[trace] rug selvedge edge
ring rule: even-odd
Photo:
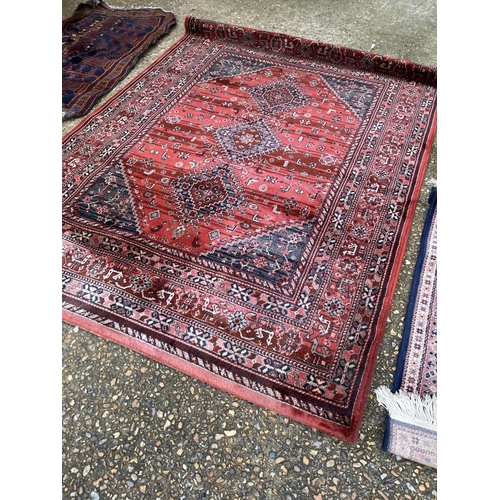
[[[387,75],[414,80],[419,83],[433,86],[437,86],[437,68],[406,60],[377,54],[330,43],[316,41],[305,38],[282,33],[237,26],[232,24],[200,19],[193,16],[186,16],[184,24],[187,32],[209,38],[214,38],[251,47],[289,54],[305,58],[317,59],[359,68],[360,70],[380,72]],[[252,35],[258,35],[257,41],[253,40]],[[273,39],[277,45],[273,49]]]

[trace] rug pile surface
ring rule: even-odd
[[[124,88],[84,120],[63,139],[63,319],[141,353],[228,392],[344,440],[356,443],[396,282],[435,133],[436,69],[290,36],[187,17],[185,36]]]
[[[101,0],[89,0],[88,2],[80,3],[71,18],[62,21],[62,100],[63,120],[87,114],[99,97],[110,91],[121,80],[127,75],[141,54],[162,35],[166,34],[176,22],[174,14],[159,8],[121,9],[111,7]]]
[[[376,389],[377,400],[388,410],[382,450],[437,469],[437,188],[433,188],[429,200],[429,208],[421,240],[421,245],[412,284],[398,360],[392,391],[383,386]]]

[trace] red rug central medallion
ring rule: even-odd
[[[277,34],[268,33],[187,18],[187,36],[64,139],[64,318],[221,388],[344,439],[356,440],[385,321],[434,133],[435,73],[432,69]]]

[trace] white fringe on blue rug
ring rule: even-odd
[[[379,403],[386,408],[391,418],[409,424],[432,430],[437,430],[437,395],[426,395],[422,397],[416,394],[399,391],[393,394],[387,386],[381,386],[374,390]]]

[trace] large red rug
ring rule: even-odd
[[[188,17],[185,36],[158,60],[68,134],[63,141],[63,319],[140,352],[232,394],[261,405],[344,440],[356,442],[376,360],[435,132],[436,69],[335,46]]]
[[[121,80],[127,75],[141,54],[162,35],[166,34],[176,22],[174,14],[159,8],[122,9],[111,7],[101,0],[89,0],[79,4],[73,15],[62,22],[62,100],[63,120],[84,115],[93,107],[98,98],[110,91]]]

